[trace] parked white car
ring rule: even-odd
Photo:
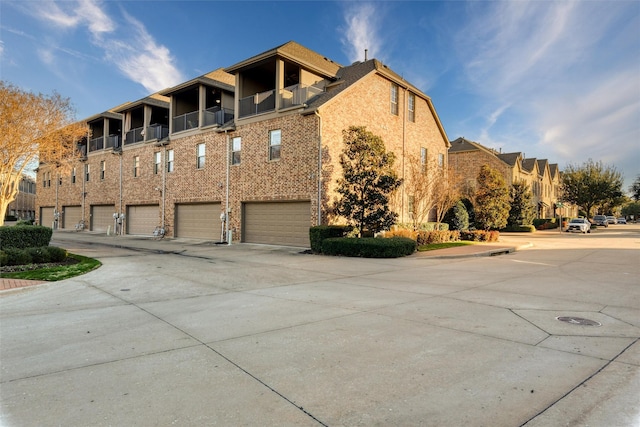
[[[621,217],[617,219],[617,223],[620,224],[627,224],[626,218],[622,217]]]
[[[583,233],[583,234],[590,233],[591,223],[585,218],[573,218],[569,223],[566,232],[572,232],[577,231]]]

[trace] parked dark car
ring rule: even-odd
[[[595,215],[593,219],[593,223],[597,226],[599,226],[608,227],[608,223],[609,224],[606,216],[604,215]]]

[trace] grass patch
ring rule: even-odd
[[[69,254],[68,257],[76,261],[75,263],[65,263],[62,265],[58,265],[41,268],[31,269],[27,271],[3,272],[0,277],[5,278],[9,278],[30,280],[53,281],[57,281],[70,278],[81,275],[98,268],[101,264],[98,260],[91,258],[75,254]]]
[[[418,246],[417,250],[420,252],[433,250],[444,249],[454,247],[462,246],[471,245],[475,244],[475,242],[467,241],[456,241],[458,242],[435,243],[426,245]]]

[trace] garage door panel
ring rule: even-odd
[[[259,203],[244,203],[243,208],[243,241],[250,243],[274,244],[307,247],[309,246],[310,208],[310,202],[281,202]]]
[[[126,224],[128,234],[139,235],[152,235],[155,227],[159,225],[159,205],[136,205],[127,207]]]
[[[177,204],[176,207],[175,231],[176,237],[193,238],[212,240],[216,240],[220,238],[221,224],[220,219],[221,207],[221,203],[201,203],[199,204]]]
[[[67,229],[74,229],[76,224],[80,222],[82,218],[82,210],[81,206],[63,206],[62,224],[62,228]]]
[[[109,228],[109,227],[113,228],[113,215],[116,211],[115,210],[114,205],[91,205],[91,210],[90,231],[106,232]]]
[[[52,225],[54,218],[54,207],[41,207],[40,210],[40,225],[48,227],[52,227]]]

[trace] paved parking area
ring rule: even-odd
[[[304,255],[298,249],[251,245],[219,246],[192,241],[152,241],[132,238],[120,240],[55,233],[55,244],[101,260],[103,267],[81,277],[0,294],[0,398],[3,426],[69,425],[335,425],[596,426],[632,426],[640,424],[640,227],[623,226],[588,235],[545,233],[505,237],[511,247],[532,243],[530,248],[495,257],[441,258],[414,256],[390,261]]]

